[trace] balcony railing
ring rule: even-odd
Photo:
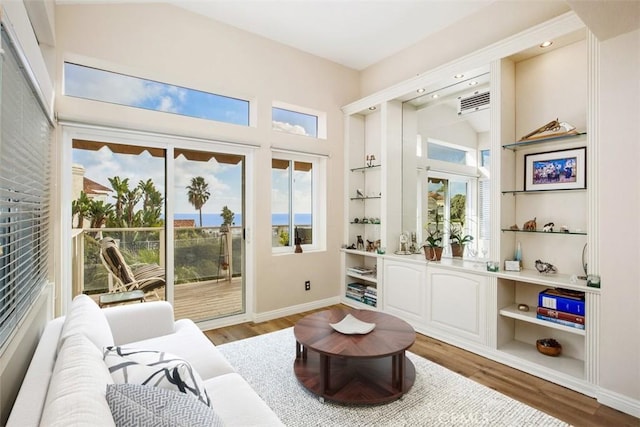
[[[72,236],[73,260],[73,294],[86,293],[90,294],[108,292],[111,288],[110,276],[100,259],[100,239],[108,236],[116,240],[125,259],[129,265],[156,263],[161,266],[165,266],[166,259],[165,232],[164,228],[120,228],[74,229]],[[175,284],[190,283],[222,279],[227,280],[241,275],[242,227],[230,227],[229,233],[220,233],[220,227],[181,227],[174,230],[175,238],[174,242]]]

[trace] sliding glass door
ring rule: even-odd
[[[73,261],[72,269],[73,295],[85,293],[95,297],[106,292],[113,292],[137,285],[124,283],[109,270],[100,254],[101,245],[108,239],[113,239],[121,255],[122,268],[129,268],[133,273],[150,271],[151,266],[159,266],[166,285],[147,293],[146,300],[168,299],[173,303],[176,318],[190,318],[197,322],[246,313],[245,301],[243,220],[245,159],[243,155],[185,149],[179,141],[169,145],[120,143],[85,139],[72,139],[72,239]],[[168,259],[168,247],[172,247],[173,259]]]
[[[174,304],[176,317],[188,317],[196,321],[208,320],[245,313],[245,298],[243,272],[244,241],[242,237],[244,194],[244,156],[176,148],[174,152],[174,193],[173,207],[175,292]]]

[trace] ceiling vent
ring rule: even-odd
[[[489,90],[481,92],[477,91],[472,94],[458,97],[458,115],[462,115],[486,109],[490,107],[490,92]]]

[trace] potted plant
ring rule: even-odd
[[[462,257],[464,250],[464,245],[465,245],[473,241],[473,236],[468,234],[464,234],[461,224],[452,224],[449,228],[449,236],[451,247],[453,257]]]
[[[441,259],[443,249],[442,244],[442,237],[441,232],[437,228],[433,230],[426,229],[428,234],[423,245],[423,249],[425,254],[425,259],[432,261],[440,261]]]

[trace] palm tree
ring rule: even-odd
[[[125,194],[129,192],[129,178],[122,179],[118,176],[113,177],[108,179],[113,189],[116,193],[115,213],[115,217],[119,219],[123,218],[124,201],[123,200]]]
[[[201,228],[203,224],[202,217],[202,206],[206,203],[210,196],[210,192],[208,190],[208,184],[203,177],[199,176],[191,179],[191,185],[186,187],[188,191],[188,200],[199,212],[200,226]]]
[[[91,219],[91,224],[90,228],[101,228],[104,224],[106,220],[112,213],[114,208],[112,204],[99,200],[91,200],[89,207],[89,216]]]
[[[80,195],[77,200],[72,201],[72,219],[77,214],[78,222],[78,228],[83,228],[84,218],[88,216],[90,207],[91,200],[90,200],[85,192],[81,191]]]

